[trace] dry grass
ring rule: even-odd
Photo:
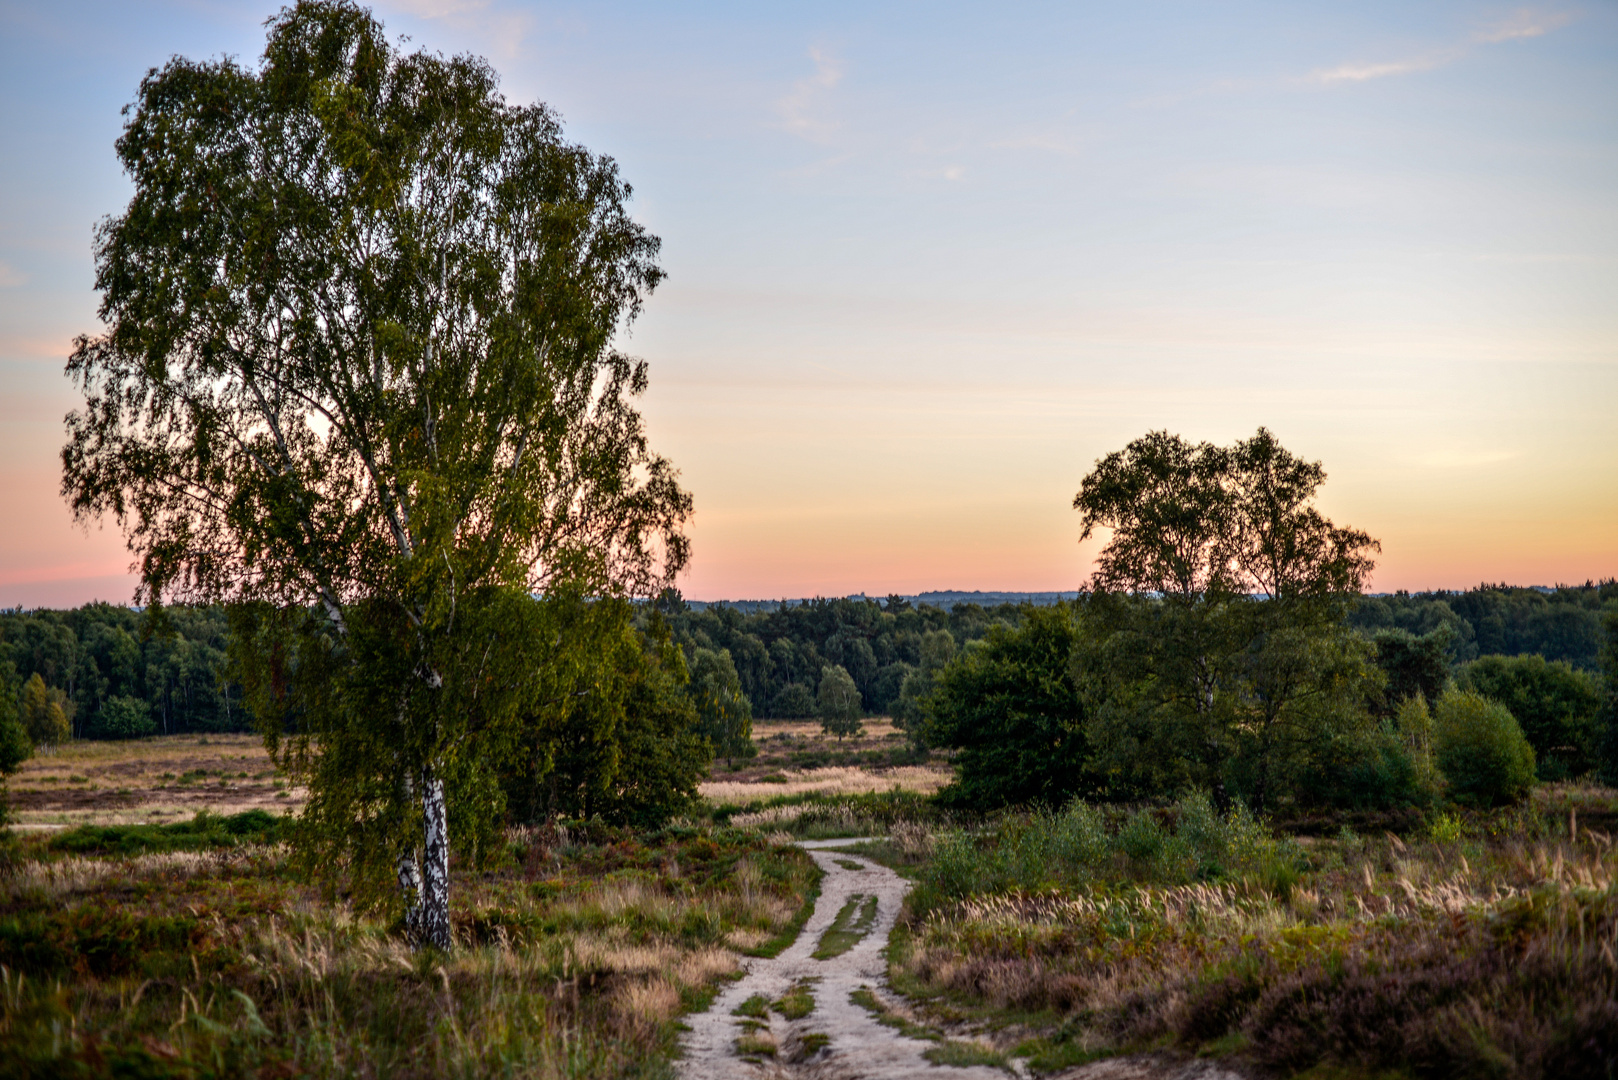
[[[1283,889],[1252,878],[1166,887],[1131,879],[968,895],[907,917],[889,969],[896,987],[983,1016],[1011,1014],[1045,1034],[1018,1049],[1043,1069],[1076,1062],[1092,1052],[1177,1044],[1189,1050],[1242,1046],[1258,1066],[1285,1074],[1314,1067],[1440,1075],[1563,1076],[1574,1060],[1618,1066],[1618,852],[1603,833],[1504,813],[1472,824],[1461,840],[1339,837],[1309,844],[1309,867]]]
[[[223,815],[258,809],[279,813],[301,807],[306,794],[300,789],[289,789],[275,777],[273,765],[257,735],[170,736],[121,741],[75,740],[25,762],[9,782],[14,823],[24,829],[52,829],[84,825],[149,824],[188,819],[204,808]]]
[[[685,830],[674,835],[614,833],[551,840],[542,857],[528,858],[533,831],[513,834],[511,857],[479,871],[457,866],[452,894],[457,947],[450,953],[412,953],[387,919],[364,916],[316,892],[291,871],[281,849],[257,846],[222,853],[149,855],[132,858],[53,858],[38,836],[22,842],[22,860],[0,887],[0,1076],[106,1075],[112,1062],[129,1075],[292,1076],[664,1076],[675,1045],[674,1018],[738,968],[737,949],[781,933],[801,906],[814,873],[801,851],[773,848],[742,830]]]
[[[836,737],[826,736],[818,720],[754,720],[752,727],[752,736],[755,742],[762,742],[784,736],[810,741],[822,740],[828,745],[837,746]],[[889,717],[867,718],[863,723],[863,734],[857,744],[872,740],[885,740],[904,733],[893,724]]]
[[[876,769],[853,766],[840,766],[800,771],[784,771],[782,782],[756,782],[721,780],[711,780],[699,786],[700,794],[716,805],[741,805],[774,798],[813,795],[830,797],[882,793],[896,789],[930,795],[953,779],[947,768],[924,765]],[[778,824],[791,818],[760,820],[757,824]]]

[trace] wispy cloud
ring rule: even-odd
[[[1477,30],[1460,43],[1402,59],[1388,61],[1348,63],[1312,72],[1308,78],[1312,82],[1326,84],[1359,82],[1432,70],[1456,61],[1468,54],[1474,46],[1489,45],[1542,36],[1572,21],[1575,16],[1567,12],[1544,12],[1524,7],[1507,18]]]
[[[782,126],[791,133],[815,142],[827,142],[840,125],[837,121],[825,119],[817,115],[826,98],[842,79],[844,68],[842,62],[817,48],[810,48],[808,54],[815,66],[814,75],[795,81],[792,91],[777,102],[777,109],[782,119]]]
[[[1314,72],[1311,76],[1312,81],[1327,84],[1341,82],[1356,82],[1429,70],[1436,68],[1457,59],[1465,50],[1453,49],[1438,53],[1397,61],[1369,63],[1352,63]]]
[[[7,263],[0,261],[0,288],[10,288],[22,286],[28,280],[27,276]]]
[[[1516,11],[1511,17],[1479,31],[1472,39],[1479,43],[1491,44],[1517,39],[1530,38],[1542,36],[1571,22],[1574,16],[1568,12],[1540,12],[1527,8]]]

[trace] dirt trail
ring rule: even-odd
[[[686,1018],[690,1028],[683,1041],[684,1055],[678,1066],[682,1080],[759,1080],[763,1078],[801,1078],[811,1080],[1011,1080],[1007,1072],[991,1066],[935,1066],[922,1055],[936,1043],[907,1037],[880,1023],[849,996],[865,986],[890,1005],[896,999],[886,988],[886,961],[882,953],[910,883],[892,871],[865,858],[836,850],[859,840],[805,842],[803,846],[825,873],[815,910],[797,940],[776,958],[748,960],[744,978],[723,988],[707,1012]],[[1099,1062],[1063,1073],[1062,1080],[1240,1080],[1237,1076],[1206,1061],[1176,1061],[1140,1056]],[[823,960],[812,957],[822,937],[851,899],[859,896],[859,907],[876,897],[876,917],[867,934],[843,954]],[[812,980],[813,1010],[792,1022],[771,1008],[766,1022],[735,1015],[734,1010],[756,996],[776,1003],[805,980]],[[738,1050],[737,1039],[749,1036],[775,1046],[775,1055]]]
[[[932,1065],[921,1055],[934,1044],[905,1037],[876,1021],[868,1011],[849,1000],[862,985],[877,991],[885,985],[886,962],[881,953],[910,884],[890,870],[866,859],[834,850],[853,841],[804,843],[825,874],[816,908],[796,942],[776,958],[751,960],[745,977],[723,989],[707,1012],[690,1018],[680,1070],[685,1080],[751,1080],[762,1077],[811,1077],[817,1080],[839,1080],[868,1077],[889,1080],[924,1076],[939,1080],[1008,1080],[1005,1072],[991,1067],[951,1068]],[[803,979],[813,979],[814,1009],[805,1018],[789,1022],[772,1010],[767,1029],[779,1048],[774,1059],[762,1055],[757,1063],[746,1061],[737,1053],[736,1040],[746,1034],[744,1019],[731,1013],[755,994],[775,1002]],[[869,932],[842,955],[819,961],[811,955],[839,912],[854,895],[877,898],[876,916]],[[828,1035],[828,1045],[797,1063],[790,1062],[804,1047],[804,1035]],[[859,864],[853,870],[839,863]]]

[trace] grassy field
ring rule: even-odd
[[[681,1014],[702,1006],[745,955],[783,949],[807,915],[818,875],[791,837],[878,835],[860,849],[916,880],[888,950],[890,982],[909,999],[895,1026],[939,1041],[938,1061],[1026,1062],[1037,1074],[1127,1052],[1212,1056],[1254,1075],[1330,1077],[1618,1076],[1618,791],[1587,785],[1544,785],[1520,808],[1261,822],[1193,798],[1168,807],[1089,807],[967,821],[945,817],[925,797],[947,778],[947,762],[913,756],[885,724],[841,744],[808,724],[759,724],[757,757],[715,765],[706,816],[646,834],[595,826],[512,830],[491,866],[454,870],[454,952],[411,954],[395,926],[361,914],[297,876],[278,842],[278,813],[298,806],[251,737],[76,744],[27,764],[12,787],[22,820],[0,875],[0,1076],[669,1076]]]
[[[227,815],[255,809],[279,814],[302,804],[301,792],[280,782],[258,735],[186,735],[127,741],[75,741],[25,761],[9,783],[14,823],[24,828],[57,828],[76,825],[169,822],[193,817],[200,809]]]
[[[973,833],[918,832],[865,849],[918,879],[890,949],[890,976],[935,1030],[979,1039],[1043,1072],[1121,1053],[1153,1051],[1217,1057],[1264,1075],[1338,1077],[1608,1077],[1618,1074],[1618,860],[1612,834],[1618,791],[1561,784],[1539,789],[1530,805],[1498,812],[1431,816],[1422,830],[1360,836],[1347,827],[1327,836],[1283,837],[1239,815],[1216,816],[1204,802],[1136,812],[1078,806],[1065,814],[1008,818]]]
[[[20,819],[0,871],[0,1075],[8,1077],[452,1076],[668,1076],[681,1012],[701,1006],[746,953],[778,951],[796,935],[819,874],[800,850],[771,844],[760,831],[693,823],[642,834],[596,826],[511,830],[504,850],[483,870],[456,865],[451,886],[456,950],[412,954],[396,926],[357,912],[296,874],[277,838],[278,814],[298,806],[298,795],[278,783],[258,741],[240,736],[72,744],[26,765],[11,787]]]

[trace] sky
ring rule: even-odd
[[[1375,591],[1584,581],[1618,572],[1618,3],[1059,3],[526,3],[513,0],[393,0],[373,10],[413,48],[487,56],[511,102],[545,101],[561,113],[569,137],[620,162],[638,218],[662,239],[667,274],[625,344],[651,364],[643,406],[653,447],[674,461],[696,503],[685,595],[706,600],[959,589],[1052,591],[1082,586],[1103,538],[1081,542],[1073,495],[1096,459],[1153,429],[1227,444],[1266,425],[1292,453],[1325,463],[1324,513],[1381,539]],[[75,524],[59,493],[63,418],[78,402],[62,368],[75,334],[97,332],[92,228],[131,196],[112,149],[142,74],[173,55],[257,62],[269,3],[0,2],[0,607],[130,600],[129,556],[115,522]]]

